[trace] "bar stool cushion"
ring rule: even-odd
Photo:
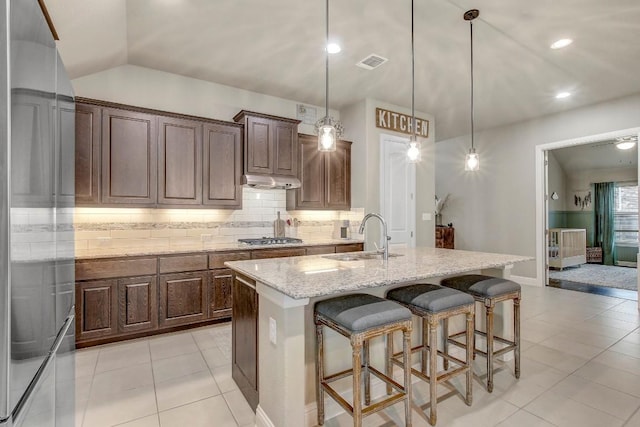
[[[441,285],[448,287],[480,297],[495,297],[513,292],[521,291],[521,286],[517,283],[507,279],[475,274],[464,275],[447,278],[441,281]]]
[[[315,306],[315,311],[351,332],[359,332],[397,322],[410,320],[412,315],[408,309],[394,302],[373,295],[365,294],[350,294],[318,302]]]
[[[412,305],[428,312],[435,313],[445,311],[462,306],[474,303],[474,298],[470,295],[453,289],[431,284],[415,284],[407,286],[396,288],[389,291],[386,296],[389,299],[397,301],[408,305]]]

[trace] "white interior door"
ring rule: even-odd
[[[391,237],[390,248],[399,247],[415,247],[415,164],[408,163],[407,158],[408,139],[389,135],[381,135],[380,145],[381,161],[381,213],[387,222],[389,236]]]

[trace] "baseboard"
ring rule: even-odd
[[[259,404],[256,409],[256,413],[255,424],[256,427],[275,427],[275,426],[261,407]]]
[[[615,264],[618,266],[624,267],[628,267],[637,268],[637,263],[635,262],[623,261],[619,261]]]
[[[544,285],[540,279],[523,276],[510,275],[509,279],[514,281],[522,285],[535,286],[539,287],[543,287]]]

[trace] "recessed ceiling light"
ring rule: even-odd
[[[636,144],[637,140],[637,136],[626,136],[624,137],[620,137],[616,138],[616,148],[623,150],[627,150],[633,148]]]
[[[339,44],[335,43],[330,43],[327,45],[327,49],[328,53],[332,54],[339,53],[341,50],[341,48]]]
[[[562,99],[567,98],[571,96],[571,93],[569,92],[560,92],[555,95],[556,99]]]
[[[560,49],[568,46],[573,43],[573,39],[563,38],[565,39],[560,39],[551,44],[550,47],[552,49]]]

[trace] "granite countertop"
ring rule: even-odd
[[[225,265],[242,274],[273,288],[294,299],[302,299],[354,291],[399,283],[403,283],[435,277],[493,268],[499,268],[519,262],[532,260],[532,257],[434,248],[396,249],[390,252],[401,256],[390,257],[386,263],[380,259],[341,261],[334,258],[341,254],[306,256],[286,258],[226,262]]]
[[[301,243],[261,245],[250,245],[238,242],[226,243],[210,243],[204,242],[192,245],[144,247],[145,248],[95,248],[88,250],[77,250],[74,257],[79,260],[132,256],[148,256],[167,255],[185,253],[233,251],[244,250],[273,249],[315,246],[364,243],[362,239],[314,239],[312,240],[306,240]]]

